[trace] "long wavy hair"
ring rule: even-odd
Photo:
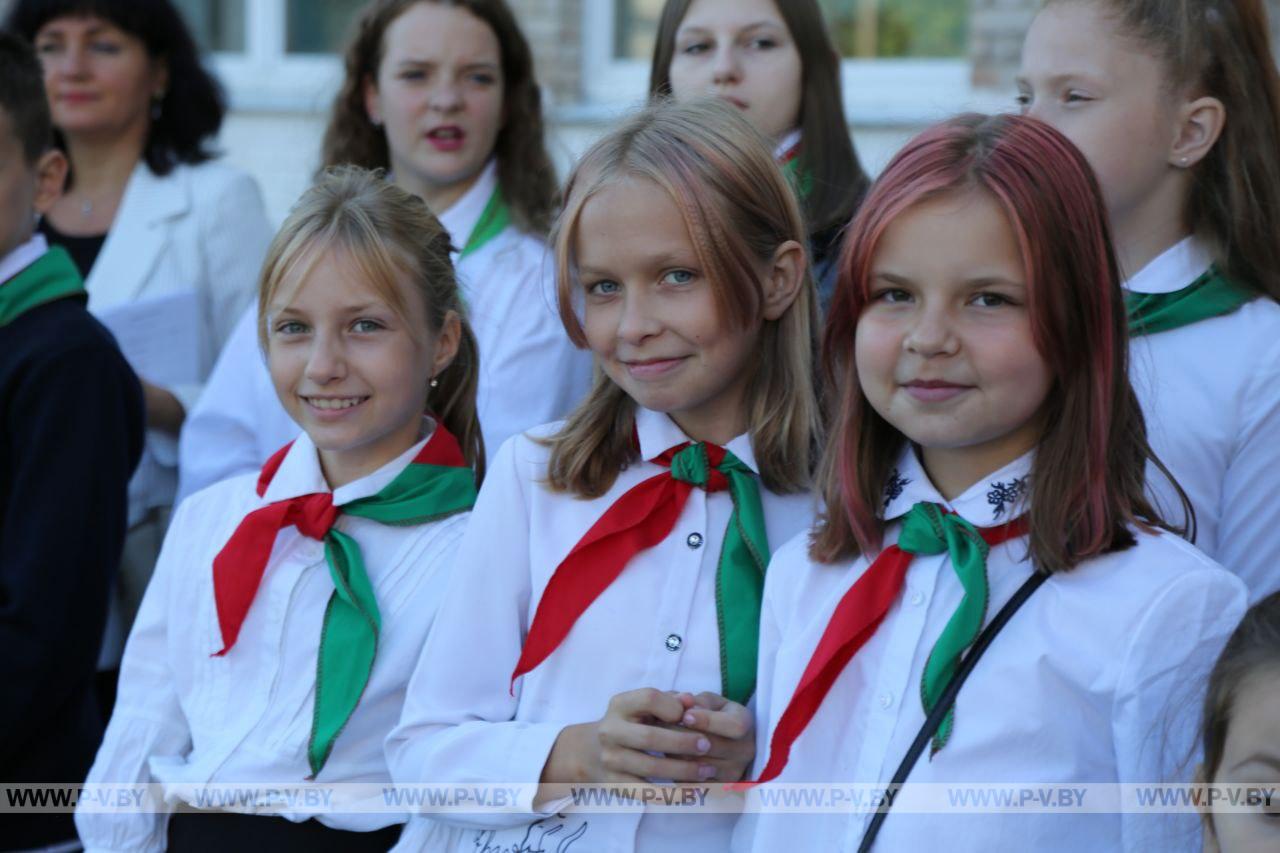
[[[269,247],[259,282],[258,315],[260,344],[266,351],[268,307],[283,283],[300,280],[323,251],[339,249],[352,259],[365,282],[376,289],[403,318],[409,315],[400,283],[406,276],[420,288],[430,333],[439,334],[451,312],[458,315],[463,328],[458,351],[451,364],[436,376],[437,386],[428,390],[428,408],[458,440],[469,466],[476,472],[477,484],[483,479],[485,455],[476,402],[480,365],[478,344],[468,321],[450,252],[450,236],[421,199],[394,186],[379,173],[352,166],[329,169],[300,198]]]
[[[870,301],[873,264],[879,241],[898,216],[924,201],[949,194],[980,191],[994,197],[1012,224],[1025,267],[1033,339],[1054,380],[1042,411],[1046,427],[1039,440],[1030,476],[1030,548],[1033,561],[1043,571],[1067,570],[1088,557],[1129,547],[1134,541],[1130,525],[1176,529],[1160,518],[1144,491],[1149,460],[1169,476],[1148,445],[1142,412],[1128,379],[1128,334],[1117,266],[1100,189],[1084,156],[1058,131],[1030,117],[967,114],[927,129],[899,152],[873,186],[849,231],[823,341],[822,369],[829,386],[838,390],[835,419],[818,476],[826,507],[813,536],[810,554],[821,562],[833,562],[880,550],[885,525],[877,512],[890,471],[905,444],[905,437],[874,410],[860,387],[853,352],[858,320]],[[1190,506],[1178,488],[1189,527],[1195,523]]]
[[[575,249],[578,225],[584,206],[598,192],[624,178],[648,179],[668,193],[681,210],[699,262],[712,287],[721,321],[744,331],[760,323],[760,335],[745,397],[746,419],[762,481],[772,492],[793,493],[808,490],[820,440],[820,419],[813,367],[816,350],[817,306],[813,283],[807,274],[795,301],[778,320],[762,319],[764,284],[758,271],[787,241],[805,242],[804,221],[787,179],[773,160],[767,142],[737,111],[718,100],[653,105],[621,123],[585,153],[566,185],[566,205],[553,234],[560,316],[572,341],[581,348],[587,341],[576,307],[583,293]],[[634,443],[635,402],[599,370],[593,389],[548,444],[552,449],[547,480],[552,488],[589,497],[600,496],[611,487],[620,471],[639,459]]]
[[[505,120],[494,145],[499,185],[518,228],[545,237],[553,220],[558,201],[555,171],[545,145],[541,98],[529,45],[505,0],[374,0],[362,10],[346,49],[344,81],[334,102],[322,147],[322,169],[349,163],[371,169],[388,169],[391,163],[384,129],[373,124],[366,110],[364,93],[366,82],[376,81],[385,52],[384,36],[388,28],[407,10],[420,3],[433,3],[464,9],[488,25],[499,42],[503,77]]]

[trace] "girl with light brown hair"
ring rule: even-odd
[[[810,483],[818,441],[818,404],[813,385],[815,299],[805,258],[803,221],[795,197],[762,136],[734,109],[715,101],[655,106],[624,122],[587,152],[570,179],[555,236],[561,316],[572,339],[591,350],[601,368],[592,392],[567,420],[509,441],[496,456],[459,555],[457,579],[423,655],[401,725],[387,742],[398,781],[456,779],[528,782],[515,813],[410,829],[414,849],[471,851],[481,846],[509,848],[539,836],[588,849],[726,850],[734,814],[561,814],[560,785],[665,779],[688,782],[740,780],[754,753],[749,702],[754,692],[760,595],[770,553],[812,522]]]

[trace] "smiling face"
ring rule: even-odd
[[[646,178],[626,178],[604,186],[585,203],[578,218],[574,247],[586,301],[583,327],[588,344],[606,374],[640,406],[669,414],[691,438],[723,443],[745,431],[744,394],[761,325],[759,320],[748,329],[732,329],[721,318],[711,283],[701,266],[681,210],[666,191]]]
[[[163,95],[167,81],[167,73],[162,62],[152,60],[141,40],[99,17],[86,15],[55,17],[39,29],[34,38],[34,45],[43,67],[45,84],[54,124],[68,135],[121,135],[131,131],[140,132],[148,125],[152,98]]]
[[[857,322],[855,344],[857,373],[865,398],[882,418],[922,449],[923,461],[939,488],[956,492],[1035,447],[1041,432],[1038,414],[1052,384],[1051,372],[1033,342],[1024,266],[1013,229],[996,200],[983,191],[967,191],[921,202],[893,219],[879,240],[870,269],[870,299]]]
[[[403,317],[373,286],[364,282],[362,270],[343,252],[324,251],[318,257],[302,259],[298,267],[306,271],[301,281],[283,281],[267,306],[267,365],[283,407],[317,445],[326,476],[334,488],[375,471],[417,443],[432,377],[448,365],[457,349],[457,334],[450,324],[438,335],[430,334],[422,292],[402,273],[398,285],[406,307]]]
[[[1280,789],[1280,668],[1261,669],[1242,683],[1235,699],[1221,758],[1214,784],[1236,785],[1274,792]],[[1259,853],[1280,849],[1280,794],[1273,794],[1271,803],[1260,802],[1253,808],[1242,813],[1219,811],[1211,815],[1212,831],[1206,832],[1204,850],[1208,853]]]
[[[1121,247],[1171,215],[1179,216],[1185,203],[1184,173],[1170,164],[1170,153],[1179,132],[1179,107],[1168,91],[1165,64],[1120,33],[1116,22],[1099,3],[1073,0],[1049,5],[1035,18],[1024,43],[1018,85],[1023,111],[1047,122],[1067,136],[1083,153],[1097,175]]]
[[[390,154],[391,167],[398,185],[427,199],[433,209],[440,213],[467,191],[490,158],[504,119],[504,81],[499,41],[491,28],[468,10],[426,1],[410,7],[389,26],[383,38],[383,58],[374,80],[366,82],[366,107],[371,120],[384,126]]]
[[[803,72],[800,56],[786,24],[772,0],[694,0],[677,31],[675,49],[669,71],[672,93],[679,99],[711,95],[720,97],[739,108],[763,135],[776,142],[800,124]]]

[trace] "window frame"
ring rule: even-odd
[[[865,59],[843,59],[841,63],[842,88],[846,115],[854,125],[881,125],[892,126],[927,123],[962,109],[989,106],[990,99],[972,85],[972,63],[968,57],[953,58]],[[602,108],[616,107],[643,99],[647,90],[651,62],[640,60],[615,58],[614,51],[617,21],[616,2],[584,2],[583,23],[582,73],[584,100],[590,105]]]

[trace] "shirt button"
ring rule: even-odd
[[[925,602],[925,594],[919,590],[912,590],[909,600],[911,605],[919,607]]]
[[[701,534],[695,532],[690,534],[687,538],[686,541],[687,546],[691,549],[695,549],[700,548],[703,543],[703,538]]]
[[[665,641],[665,645],[668,650],[672,652],[675,652],[680,650],[682,646],[682,638],[677,634],[672,633],[667,636]]]
[[[881,694],[879,697],[879,703],[882,709],[888,710],[892,707],[894,699],[891,693],[886,692]]]

